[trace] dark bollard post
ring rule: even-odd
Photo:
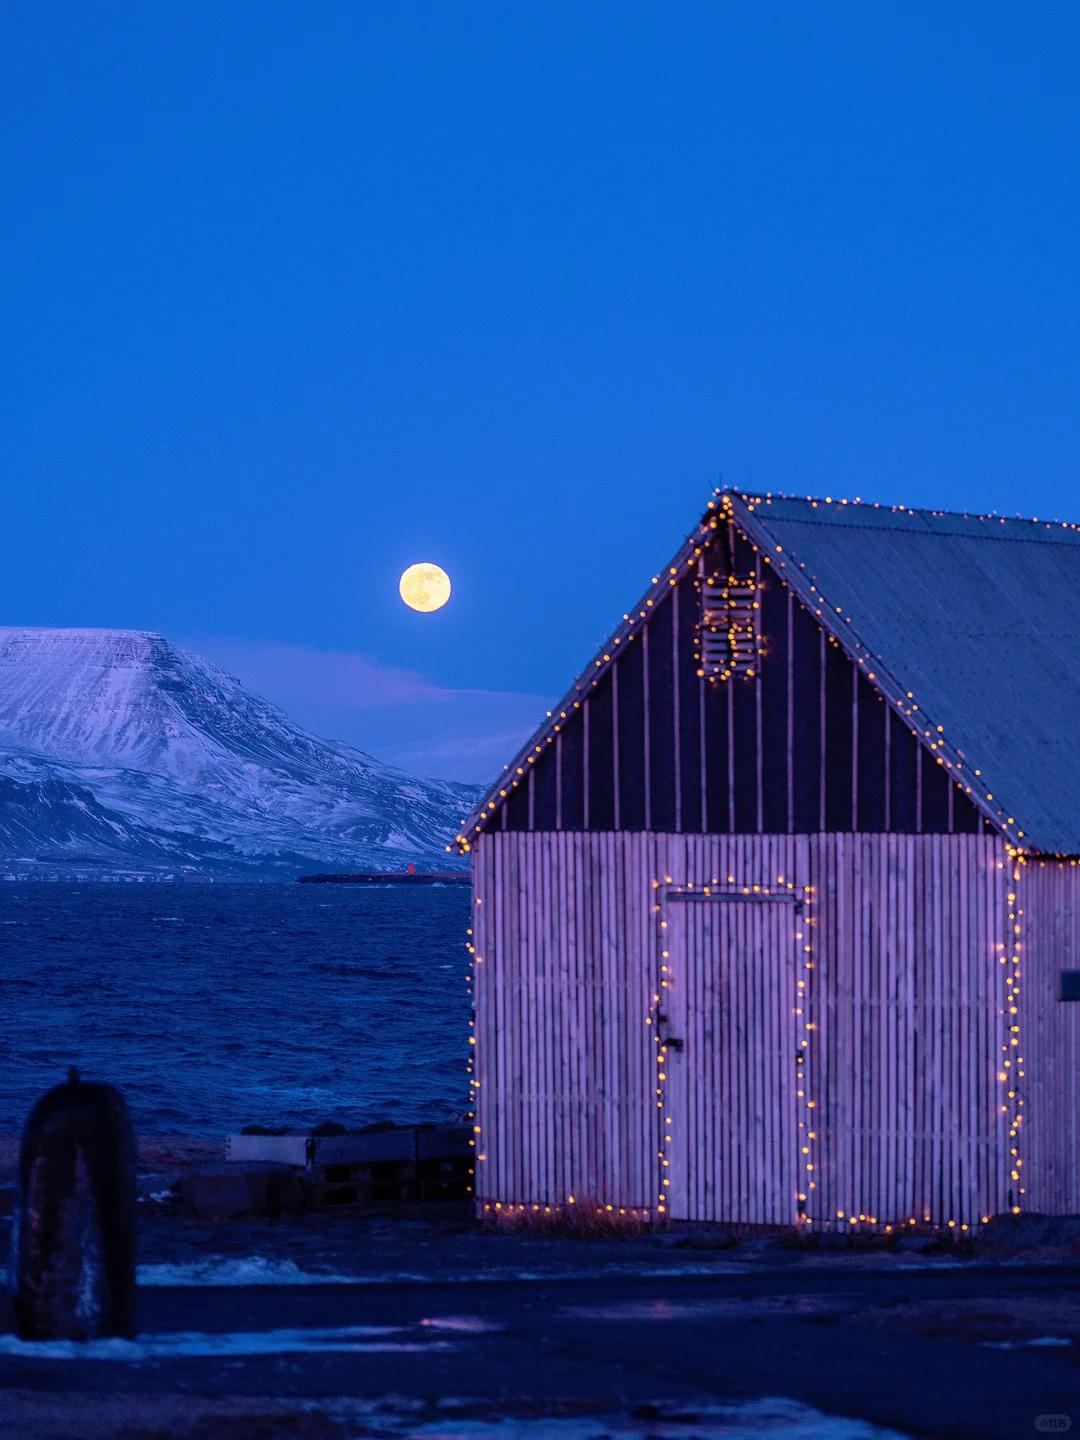
[[[22,1136],[14,1249],[15,1317],[19,1336],[25,1340],[131,1337],[135,1330],[135,1144],[133,1131],[123,1096],[111,1085],[83,1082],[72,1069],[67,1082],[46,1093],[33,1108]]]

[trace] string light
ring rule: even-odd
[[[479,1143],[482,1132],[477,1120],[478,1091],[481,1085],[475,1074],[476,1033],[474,976],[476,967],[480,960],[474,942],[474,930],[471,926],[467,929],[466,950],[470,958],[466,971],[466,984],[469,1001],[469,1030],[466,1068],[469,1090],[467,1117],[470,1128],[469,1147],[473,1151],[472,1162],[468,1169],[469,1181],[466,1187],[466,1194],[474,1194],[479,1186],[477,1167],[487,1159]],[[475,897],[477,908],[480,903],[480,897]]]
[[[1009,941],[1000,958],[1004,962],[1005,980],[1004,1033],[1001,1046],[1002,1062],[998,1077],[1005,1094],[1000,1108],[1006,1120],[1009,1155],[1009,1209],[1016,1216],[1021,1212],[1026,1188],[1023,1182],[1023,1159],[1021,1153],[1021,1137],[1024,1101],[1022,1087],[1025,1074],[1020,1035],[1020,995],[1023,909],[1020,904],[1021,856],[1014,855],[1011,868],[1012,888],[1008,893]]]
[[[812,1077],[811,1039],[814,1029],[814,996],[813,992],[814,954],[812,934],[814,923],[812,908],[814,891],[812,886],[806,884],[802,888],[803,900],[796,910],[797,923],[794,937],[800,946],[802,972],[796,983],[796,1018],[802,1019],[802,1033],[796,1058],[796,1083],[797,1121],[800,1162],[803,1168],[796,1194],[796,1213],[800,1222],[812,1226],[811,1203],[816,1186],[815,1142],[817,1138],[816,1117],[816,1100],[810,1092]],[[794,885],[788,881],[789,890]]]
[[[612,1202],[598,1202],[594,1204],[578,1204],[575,1197],[569,1196],[565,1204],[556,1204],[536,1202],[510,1202],[488,1201],[482,1202],[482,1213],[506,1223],[511,1228],[522,1220],[540,1216],[559,1217],[565,1220],[576,1220],[581,1217],[583,1228],[588,1228],[590,1221],[600,1219],[616,1228],[624,1222],[642,1224],[652,1221],[653,1215],[649,1208],[622,1206]]]
[[[695,652],[699,677],[712,682],[754,677],[761,652],[759,582],[756,576],[704,572],[704,557],[722,523],[740,529],[763,563],[776,568],[804,608],[820,621],[831,643],[844,650],[937,764],[1004,837],[1012,875],[1009,897],[1009,943],[999,954],[1004,974],[1004,1032],[999,1080],[1009,1145],[1010,1210],[1020,1214],[1026,1193],[1022,1149],[1024,1063],[1020,1037],[1021,962],[1023,910],[1019,902],[1022,867],[1030,862],[1024,833],[997,790],[924,707],[914,690],[904,687],[862,639],[851,616],[824,594],[802,563],[758,527],[775,496],[723,490],[709,501],[705,515],[666,571],[653,577],[650,587],[555,711],[548,711],[545,721],[459,832],[455,844],[464,855],[560,733],[623,650],[638,637],[656,604],[686,576],[702,594]],[[803,978],[799,980],[796,1013],[803,1026],[796,1059],[796,1098],[806,1107],[798,1122],[803,1181],[796,1197],[798,1217],[810,1225],[814,1189],[815,1101],[807,1091],[813,1029],[810,891],[808,886],[801,919],[806,944]],[[660,1169],[656,1214],[668,1214],[671,1164],[671,1118],[666,1101],[669,1052],[659,1022],[663,997],[675,981],[664,933],[660,934],[663,969],[645,1023],[651,1026],[655,1053]],[[988,527],[1034,527],[1080,533],[1080,523],[965,513],[962,519]],[[836,1212],[842,1227],[878,1226],[879,1218],[853,1205]],[[914,511],[910,506],[873,503],[866,507],[899,515],[945,517],[945,511]],[[811,508],[864,506],[866,501],[830,497],[804,497]],[[477,1086],[473,1062],[476,1034],[472,1034],[468,1067],[474,1121]],[[649,1218],[648,1210],[630,1211],[600,1202],[600,1212]],[[1077,866],[1077,856],[1047,852],[1038,859]],[[951,1230],[968,1231],[969,1221],[950,1219],[943,1223]],[[887,1234],[905,1225],[900,1217],[883,1225]],[[659,902],[654,907],[661,933],[667,926]],[[470,976],[481,959],[470,944]],[[557,1213],[565,1207],[544,1206],[545,1213]],[[496,1202],[495,1210],[516,1209]]]
[[[790,555],[766,532],[756,534],[754,519],[776,501],[803,500],[815,510],[823,505],[888,511],[894,515],[946,517],[944,510],[916,511],[902,504],[888,506],[860,499],[763,494],[717,489],[699,523],[665,572],[653,576],[650,588],[602,648],[586,672],[579,676],[559,708],[562,721],[599,682],[617,658],[622,646],[636,638],[636,626],[683,575],[692,575],[722,522],[741,528],[764,562],[781,572],[803,607],[821,621],[833,641],[844,649],[932,754],[960,789],[997,829],[1015,842],[1025,838],[1013,815],[991,787],[971,784],[979,775],[969,769],[962,748],[950,741],[941,725],[930,721],[913,693],[896,679],[860,636],[852,617],[824,596],[802,562]],[[506,778],[496,783],[455,838],[454,847],[468,855],[475,840],[509,796],[528,776],[528,769],[560,733],[551,711],[542,725],[504,771]],[[967,521],[1080,532],[1079,524],[1065,521],[1009,520],[994,514],[965,514],[960,517]],[[713,675],[703,662],[700,639],[696,649],[699,672],[711,679],[730,679],[735,669]],[[738,620],[737,639],[744,650],[751,639],[744,620]],[[735,584],[747,583],[747,577],[732,576]]]
[[[816,1101],[811,1093],[811,1043],[814,1030],[812,980],[814,965],[812,909],[814,889],[778,874],[775,886],[737,883],[733,874],[727,874],[726,885],[717,877],[697,888],[702,895],[723,901],[724,897],[784,898],[796,901],[793,937],[799,946],[800,968],[791,1007],[800,1032],[793,1074],[800,1172],[793,1200],[796,1222],[810,1227],[812,1194],[816,1189],[815,1143],[817,1139],[815,1118]],[[669,924],[661,898],[695,894],[695,883],[674,886],[670,875],[651,880],[659,974],[657,990],[653,993],[644,1024],[651,1027],[656,1068],[655,1105],[659,1114],[658,1139],[659,1183],[656,1208],[658,1218],[669,1217],[672,1161],[672,1118],[668,1092],[669,1045],[661,1027],[669,1021],[672,988],[677,988],[680,979],[672,959],[668,934]]]
[[[714,683],[726,681],[737,675],[749,681],[755,677],[761,648],[759,587],[755,576],[723,575],[718,572],[703,577],[700,571],[694,583],[699,593],[699,619],[696,626],[694,653],[697,675]]]
[[[665,992],[670,990],[673,979],[667,933],[669,926],[660,900],[661,882],[655,877],[651,883],[654,896],[653,911],[657,927],[657,944],[659,975],[657,988],[652,996],[646,1023],[651,1025],[656,1068],[655,1102],[658,1113],[658,1176],[659,1182],[656,1207],[658,1217],[665,1218],[669,1212],[669,1201],[672,1135],[671,1131],[672,1119],[668,1105],[667,1084],[667,1063],[668,1048],[661,1027],[668,1021],[663,1006],[671,1004]],[[670,885],[670,877],[665,877],[665,883]]]

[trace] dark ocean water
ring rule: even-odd
[[[77,1065],[85,1076],[121,1085],[141,1130],[220,1135],[251,1123],[302,1128],[331,1118],[352,1126],[382,1119],[405,1121],[451,1118],[467,1110],[468,959],[464,946],[470,904],[467,887],[413,890],[312,885],[1,884],[0,889],[0,1131],[16,1132],[34,1099]]]

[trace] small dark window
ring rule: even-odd
[[[1080,1001],[1080,970],[1062,970],[1060,976],[1060,1000],[1065,1001]]]

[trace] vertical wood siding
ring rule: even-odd
[[[1061,970],[1080,970],[1080,866],[1033,860],[1021,866],[1015,889],[1020,910],[1020,1045],[1017,1049],[1023,1075],[1019,1081],[1024,1117],[1019,1138],[1025,1194],[1021,1197],[1023,1209],[1050,1214],[1080,1214],[1080,1002],[1060,1000]]]
[[[798,1013],[798,981],[805,973],[799,936],[802,896],[786,891],[767,897],[702,892],[696,888],[688,893],[666,889],[662,912],[666,919],[664,941],[673,979],[665,1010],[675,1042],[661,1056],[665,1074],[664,1115],[671,1126],[672,1144],[664,1143],[663,1183],[668,1180],[668,1211],[677,1218],[786,1226],[797,1217],[802,1163],[798,1121],[810,1113],[799,1101],[796,1059],[804,1032]]]
[[[477,966],[478,1200],[511,1204],[605,1203],[654,1211],[667,1157],[673,1217],[774,1223],[795,1220],[801,1185],[807,1214],[819,1227],[846,1228],[851,1214],[894,1225],[915,1218],[972,1225],[1007,1206],[1008,1168],[996,1072],[1004,1032],[998,955],[1006,940],[1008,875],[1000,843],[992,836],[714,836],[492,832],[474,847]],[[780,887],[813,887],[807,915],[813,967],[806,1004],[799,1007],[796,987],[803,961],[792,905],[686,903],[672,893],[680,886]],[[663,993],[668,1028],[686,1047],[666,1056],[661,1109],[657,1108],[656,1002]],[[671,992],[661,991],[661,947],[670,951]],[[816,1103],[811,1113],[794,1103],[798,1083]],[[801,1036],[808,1040],[801,1080],[795,1066]],[[662,1118],[672,1115],[670,1152],[665,1146]]]
[[[642,830],[669,833],[806,833],[814,832],[984,833],[988,824],[851,660],[733,525],[722,525],[698,566],[670,588],[578,705],[559,717],[559,740],[532,757],[527,774],[501,805],[500,828],[514,830]],[[710,683],[698,678],[695,651],[701,577],[716,569],[759,577],[762,649],[756,678]]]
[[[816,1212],[822,1219],[849,1223],[852,1215],[882,1220],[972,1224],[1007,1207],[1007,1167],[997,1071],[1004,1028],[1000,947],[1007,939],[1008,870],[1002,846],[990,837],[815,836],[811,845],[815,887],[814,1056],[819,1122],[816,1146],[818,1185]]]
[[[565,1204],[570,1196],[651,1209],[656,1197],[655,1055],[646,1020],[654,991],[655,929],[650,888],[639,880],[650,869],[646,837],[564,835],[524,836],[497,833],[485,838],[474,853],[474,927],[476,944],[478,1197],[513,1203]]]

